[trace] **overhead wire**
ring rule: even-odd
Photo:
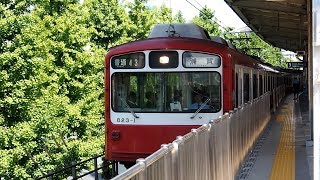
[[[228,29],[226,28],[222,25],[220,24],[224,24],[222,22],[217,19],[217,18],[213,16],[214,19],[209,19],[212,21],[218,24],[219,27],[225,30],[225,33],[222,34],[227,34],[231,33],[232,34],[233,32],[228,32]],[[192,3],[188,0],[186,0],[187,2],[195,8],[201,13],[206,16],[208,15],[202,11],[202,10],[197,7]],[[197,3],[197,0],[193,0],[203,9],[205,8],[202,6],[201,5],[198,1]],[[251,32],[253,31],[248,31],[244,33],[246,33]],[[237,29],[242,29],[246,27],[241,27],[243,28],[239,28]],[[236,33],[242,33],[244,32],[234,32]]]
[[[222,26],[222,27],[227,27],[226,25],[217,18],[215,16],[212,17],[214,18],[216,23],[218,23],[220,26]],[[195,1],[201,8],[204,9],[204,7],[197,0],[192,0]],[[219,22],[219,23],[218,22]],[[220,24],[219,24],[220,23]]]
[[[194,0],[203,10],[204,8],[197,0]]]
[[[226,31],[228,31],[227,28],[220,24],[224,24],[222,22],[217,19],[217,18],[213,16],[214,17],[211,17],[215,19],[209,19],[212,21],[218,24],[218,26],[225,30]],[[202,14],[206,16],[208,15],[200,9],[188,0],[186,0],[188,3],[196,9]],[[203,5],[202,7],[200,3],[195,0],[194,1],[203,9],[204,9]]]

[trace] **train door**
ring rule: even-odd
[[[258,78],[257,72],[254,70],[252,70],[252,99],[256,99],[258,96],[258,81],[257,76]]]
[[[263,84],[264,86],[263,79],[263,73],[260,71],[258,75],[259,75],[259,96],[262,96],[263,94]]]
[[[273,87],[272,78],[272,74],[270,73],[268,73],[268,90],[270,94],[270,109],[274,108],[273,107]]]
[[[254,70],[250,69],[249,70],[249,92],[250,96],[249,101],[252,101],[254,99],[253,96],[253,76]]]
[[[277,106],[278,99],[277,98],[277,76],[278,75],[274,74],[273,79],[273,93],[274,91],[273,95],[274,94],[273,98],[274,96],[273,102],[273,106],[274,110],[273,110],[274,112]]]
[[[251,100],[252,95],[250,94],[252,94],[250,89],[251,85],[250,80],[251,73],[250,69],[244,68],[243,69],[242,77],[243,79],[242,85],[243,93],[243,100],[242,102],[243,104],[246,103]]]
[[[267,72],[264,72],[264,78],[263,76],[264,80],[264,93],[268,92],[268,85],[267,81],[268,83],[267,78]]]

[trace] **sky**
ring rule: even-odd
[[[199,10],[197,9],[202,9],[202,7],[206,6],[212,10],[214,11],[214,15],[217,19],[217,21],[220,26],[227,27],[232,27],[234,28],[233,32],[245,31],[250,30],[246,25],[237,15],[225,2],[224,0],[148,0],[148,5],[151,7],[159,7],[163,4],[164,4],[172,9],[174,15],[180,10],[187,21],[191,20],[193,17],[198,15],[199,14]],[[282,53],[287,57],[292,56],[292,52],[286,51]],[[132,2],[135,0],[126,0]],[[193,7],[196,6],[197,8]]]
[[[173,14],[175,14],[180,10],[183,14],[184,17],[187,21],[192,19],[195,16],[199,14],[199,9],[202,9],[205,5],[209,8],[214,11],[214,14],[217,19],[219,24],[224,27],[231,27],[235,28],[236,31],[240,31],[242,29],[247,26],[241,20],[233,11],[223,0],[170,0],[149,0],[148,3],[149,6],[155,6],[160,7],[165,2],[166,6],[171,7],[173,11]],[[198,9],[197,9],[193,6],[196,6]]]
[[[246,31],[250,30],[246,25],[237,15],[225,2],[224,0],[169,0],[148,0],[148,5],[152,7],[152,6],[156,6],[159,7],[164,3],[173,10],[173,14],[175,15],[179,10],[182,12],[184,17],[187,21],[192,19],[193,17],[198,15],[199,13],[199,9],[202,9],[205,5],[209,8],[214,11],[214,15],[217,19],[219,25],[225,27],[232,27],[235,29],[232,31],[237,32],[242,31]],[[294,58],[294,54],[292,52],[288,51],[283,51],[283,55],[286,57]],[[196,6],[198,9],[197,9],[193,6]]]

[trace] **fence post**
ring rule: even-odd
[[[115,174],[119,175],[118,174],[119,171],[118,170],[118,165],[119,165],[117,161],[114,161],[115,167]]]
[[[138,164],[142,164],[144,167],[143,171],[139,173],[138,178],[140,180],[147,180],[146,173],[146,164],[145,159],[141,158],[137,159],[136,162]]]
[[[171,156],[171,152],[169,152],[169,150],[167,149],[169,149],[167,144],[163,144],[162,143],[161,148],[166,149],[167,152],[164,158],[164,179],[170,179],[172,176],[172,172],[171,174],[172,167],[171,169],[172,165],[172,158],[168,158],[169,154],[168,156],[169,153]]]
[[[112,161],[111,166],[112,164],[112,177],[114,177],[118,175],[117,162],[118,161]]]
[[[77,162],[72,161],[71,165],[72,163],[72,175],[73,179],[76,179],[77,178],[76,171],[76,165],[75,167],[76,163]]]
[[[94,164],[95,176],[95,180],[98,180],[98,169],[97,171],[98,167],[97,158],[98,157],[95,153],[94,158]]]
[[[50,170],[48,172],[49,177],[48,178],[49,180],[53,180],[53,174],[52,176],[53,171],[51,170]]]
[[[199,147],[199,138],[197,129],[191,129],[191,133],[192,132],[194,137],[193,144],[193,149],[192,147],[193,155],[194,160],[193,158],[193,160],[195,164],[195,168],[193,168],[194,173],[193,171],[192,175],[193,173],[193,177],[190,177],[191,179],[195,179],[200,176],[196,173],[199,173],[200,167],[200,163],[204,163],[205,162],[200,162],[198,161],[200,156],[201,155],[198,155],[199,152],[197,151]]]

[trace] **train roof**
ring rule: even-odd
[[[182,23],[173,23],[171,24],[158,24],[154,26],[148,38],[168,37],[183,37],[190,38],[201,39],[210,40],[210,37],[207,31],[203,28],[195,24],[191,23],[186,23],[188,24]]]
[[[227,41],[221,37],[215,36],[210,37],[205,29],[195,24],[189,23],[185,24],[179,23],[174,23],[172,24],[158,24],[154,26],[150,34],[147,39],[139,40],[127,43],[111,48],[108,55],[125,53],[134,51],[153,50],[173,49],[188,50],[188,46],[193,46],[195,50],[199,50],[200,51],[204,49],[208,50],[210,46],[220,51],[224,51],[226,50],[233,54],[236,53],[236,56],[247,56],[249,64],[254,67],[263,69],[267,71],[276,73],[283,72],[290,72],[281,68],[277,68],[268,63],[263,62],[260,57],[248,55],[241,50],[236,48],[231,42]]]
[[[154,50],[159,50],[168,49],[166,50],[175,49],[186,50],[190,49],[190,46],[192,46],[199,51],[206,49],[211,46],[213,48],[215,48],[221,50],[222,50],[228,47],[224,45],[213,41],[208,39],[202,39],[183,37],[161,37],[157,38],[151,38],[130,42],[111,48],[108,53],[117,54],[126,53],[132,51]],[[182,46],[180,45],[183,44]]]
[[[180,42],[187,42],[191,40],[194,44],[202,43],[206,44],[211,43],[216,43],[211,45],[213,45],[217,48],[224,48],[229,47],[230,49],[237,50],[234,45],[230,42],[218,36],[214,36],[210,37],[207,31],[202,27],[192,23],[173,23],[169,24],[158,24],[154,26],[150,34],[147,39],[134,41],[111,48],[111,51],[118,50],[124,47],[131,49],[130,46],[138,47],[144,43],[144,50],[148,50],[148,46],[156,39],[161,41],[167,41],[163,39],[169,39],[169,41],[176,41],[179,39]],[[132,48],[137,50],[140,48]],[[240,52],[244,54],[243,52],[238,50]]]

